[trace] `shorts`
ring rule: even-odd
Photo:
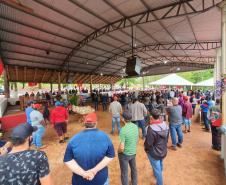
[[[184,117],[183,118],[183,124],[187,125],[185,126],[190,126],[191,124],[191,120]]]
[[[67,133],[67,124],[64,122],[60,122],[62,123],[56,123],[54,127],[58,135],[58,136],[62,136],[63,134]]]

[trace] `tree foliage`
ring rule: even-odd
[[[188,72],[184,72],[178,73],[178,75],[186,79],[191,82],[196,83],[206,80],[213,77],[213,70],[211,69],[209,69],[207,70],[194,71]],[[126,87],[126,81],[127,83],[127,87],[131,87],[137,84],[143,85],[143,81],[141,77],[137,77],[135,78],[125,78],[116,83],[122,87]],[[144,77],[144,81],[145,87],[148,87],[149,83],[150,83],[154,81],[158,80],[166,76],[167,75],[157,75],[153,76],[146,76]]]

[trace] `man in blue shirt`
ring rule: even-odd
[[[33,106],[33,101],[28,101],[27,106],[27,108],[25,110],[26,115],[27,123],[31,125],[30,113],[34,110],[32,106]]]
[[[80,132],[73,137],[69,142],[64,156],[64,161],[67,166],[73,173],[72,181],[72,185],[109,185],[108,170],[107,166],[110,162],[115,156],[114,148],[112,142],[107,134],[101,131],[96,128],[97,118],[95,113],[89,113],[85,118],[85,130]]]

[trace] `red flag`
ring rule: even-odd
[[[1,58],[0,59],[0,76],[1,76],[4,70],[4,66]]]
[[[36,86],[37,84],[38,83],[28,82],[28,86],[33,87],[31,86]]]

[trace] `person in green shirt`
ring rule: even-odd
[[[132,118],[132,114],[127,111],[125,111],[122,115],[123,119],[122,120],[125,124],[122,128],[120,132],[119,138],[120,144],[119,143],[118,153],[119,161],[121,172],[121,181],[122,185],[128,185],[128,164],[129,164],[131,171],[132,185],[137,185],[137,174],[136,161],[135,157],[136,157],[137,144],[139,136],[139,131],[137,125],[131,122]]]

